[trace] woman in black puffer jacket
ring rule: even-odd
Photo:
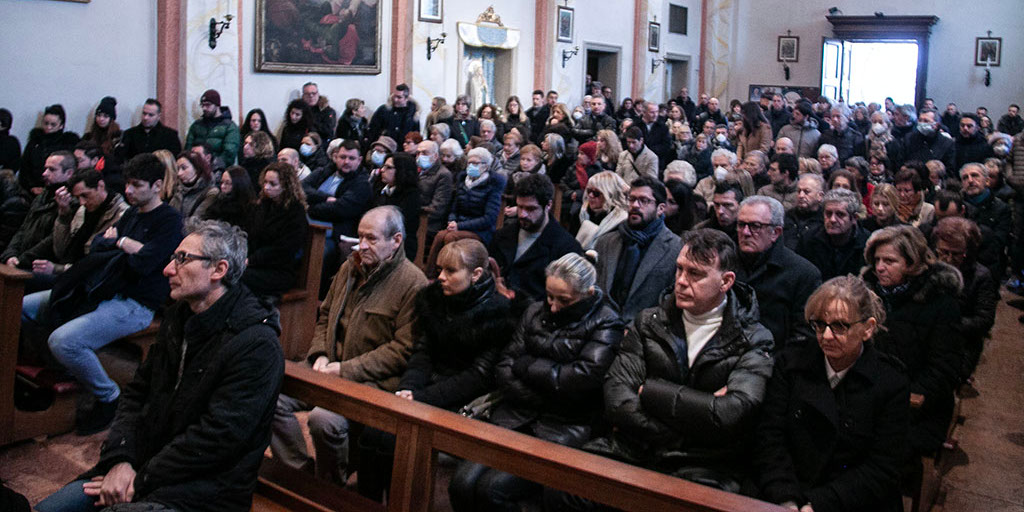
[[[624,324],[601,290],[595,286],[596,272],[587,260],[577,254],[568,254],[548,265],[546,272],[548,301],[531,304],[527,309],[513,338],[497,365],[498,388],[504,393],[504,399],[491,414],[491,423],[566,446],[579,447],[592,437],[594,425],[603,411],[602,388],[605,375],[615,357],[623,334]],[[540,495],[540,485],[471,461],[465,461],[458,467],[449,487],[452,508],[457,512],[476,510],[501,511],[519,511],[519,500]]]
[[[438,260],[440,273],[437,280],[419,292],[416,298],[414,333],[416,341],[396,394],[401,397],[453,411],[494,389],[494,366],[514,331],[515,326],[508,299],[496,292],[495,282],[488,268],[488,253],[483,244],[474,239],[461,239],[446,245],[441,251]],[[379,501],[389,487],[395,442],[394,434],[368,428],[359,438],[360,453],[358,486],[360,494]]]

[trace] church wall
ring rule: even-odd
[[[950,101],[957,103],[964,110],[974,110],[977,105],[987,105],[995,123],[1005,113],[1007,105],[1024,101],[1019,84],[1020,69],[1024,68],[1024,33],[1021,29],[1021,2],[1017,0],[981,0],[968,4],[943,0],[921,0],[913,2],[894,2],[890,0],[836,0],[828,2],[795,2],[788,0],[739,1],[736,24],[740,28],[736,33],[727,98],[746,98],[749,84],[820,86],[822,38],[832,36],[832,26],[825,18],[829,7],[838,6],[845,15],[870,15],[877,11],[892,15],[937,15],[940,19],[931,29],[926,96],[934,97],[941,110]],[[986,36],[989,29],[993,37],[1003,37],[1002,66],[992,69],[992,86],[983,85],[984,67],[974,67],[975,37]],[[799,62],[791,64],[791,80],[785,82],[782,66],[776,59],[777,36],[786,34],[787,29],[800,38]]]
[[[0,0],[0,19],[3,27],[0,33],[0,68],[3,72],[3,82],[0,86],[0,107],[11,110],[14,120],[11,133],[18,137],[24,147],[30,130],[41,120],[42,112],[47,105],[58,103],[63,105],[67,113],[66,129],[81,134],[91,125],[96,107],[103,96],[112,95],[118,100],[117,121],[123,130],[138,123],[145,99],[156,94],[156,1],[94,2],[87,4],[49,1]]]

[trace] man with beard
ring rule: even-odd
[[[864,264],[864,249],[870,233],[858,225],[857,214],[862,204],[857,193],[843,189],[832,189],[825,194],[823,200],[823,226],[815,233],[803,239],[801,245],[797,249],[797,253],[812,263],[821,272],[822,281],[847,274],[858,275]]]
[[[58,203],[57,191],[61,189],[76,170],[77,160],[70,151],[57,151],[46,158],[42,175],[43,180],[46,185],[44,192],[34,197],[24,220],[0,257],[0,262],[29,271],[32,267],[33,259],[30,255],[30,251],[50,234],[59,211],[63,209],[71,210],[78,207],[73,202],[71,194],[65,191],[60,197],[62,203]]]
[[[162,107],[161,103],[153,98],[148,98],[143,106],[140,124],[125,131],[121,140],[120,148],[122,159],[127,160],[141,153],[151,152],[161,149],[166,149],[176,156],[181,150],[181,144],[177,131],[166,126],[161,123]]]
[[[551,262],[570,252],[582,254],[582,248],[573,236],[551,218],[550,212],[555,191],[549,178],[542,174],[530,174],[517,181],[515,188],[517,217],[515,222],[507,222],[496,234],[488,250],[499,266],[504,287],[513,292],[517,296],[523,295],[531,300],[543,300],[545,296],[545,268]]]
[[[960,170],[966,163],[982,163],[988,158],[993,156],[992,148],[988,143],[985,136],[980,129],[980,119],[974,113],[965,113],[959,120],[957,133],[955,154],[956,168]]]
[[[825,190],[825,181],[820,175],[809,173],[800,176],[797,182],[796,204],[794,208],[786,212],[784,224],[783,238],[786,246],[795,251],[803,239],[808,237],[823,225],[823,216],[821,208]]]
[[[772,127],[773,138],[777,138],[780,129],[790,123],[791,115],[791,110],[786,104],[782,94],[776,93],[772,96],[771,105],[766,114]]]
[[[628,323],[642,310],[657,305],[662,293],[671,285],[674,273],[673,262],[681,247],[680,238],[669,230],[664,224],[664,213],[667,195],[665,186],[656,179],[644,176],[633,181],[628,195],[629,207],[627,221],[619,224],[618,228],[599,237],[595,245],[598,256],[596,267],[598,283],[618,305],[623,319]]]
[[[783,232],[784,212],[782,203],[773,198],[762,196],[751,196],[741,203],[737,221],[738,244],[740,265],[737,270],[737,280],[751,286],[756,293],[760,314],[761,323],[773,333],[776,350],[782,350],[791,339],[797,342],[813,339],[814,335],[804,319],[804,307],[808,298],[821,283],[820,272],[809,262],[785,246],[781,238]]]
[[[234,163],[240,148],[240,131],[232,119],[230,109],[225,106],[221,106],[221,97],[217,90],[210,89],[203,93],[200,102],[202,117],[192,124],[186,136],[185,149],[189,149],[205,142],[211,147],[213,160],[220,159],[226,167]]]

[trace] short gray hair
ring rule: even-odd
[[[726,156],[729,161],[731,166],[736,166],[738,162],[737,154],[729,150],[722,148],[720,148],[713,151],[711,155],[712,159],[717,156]]]
[[[199,220],[191,217],[185,226],[185,235],[198,235],[201,239],[201,252],[212,260],[203,262],[207,267],[221,260],[228,262],[228,269],[221,282],[226,286],[232,286],[238,282],[245,270],[248,253],[247,234],[240,228],[223,221],[215,220]]]
[[[372,214],[375,215],[379,214],[383,215],[385,236],[389,238],[400,232],[404,241],[406,237],[404,222],[404,217],[401,211],[397,206],[390,205],[376,207],[369,210],[363,215],[364,219]]]
[[[438,123],[431,125],[428,133],[436,130],[441,134],[443,139],[446,139],[450,138],[450,126],[446,123]]]
[[[439,146],[434,140],[425,139],[419,144],[426,144],[427,152],[436,156],[439,152]]]
[[[858,194],[849,190],[836,188],[825,193],[822,204],[824,205],[833,202],[838,202],[843,203],[848,214],[852,217],[856,216],[862,204]]]
[[[822,144],[818,149],[817,154],[819,156],[823,153],[828,153],[832,155],[832,157],[838,159],[838,154],[837,150],[835,146],[831,144]]]
[[[745,198],[740,204],[740,209],[748,205],[764,205],[770,210],[770,221],[773,226],[784,226],[785,210],[781,202],[774,198],[761,195],[755,195]]]
[[[820,191],[824,192],[826,188],[826,183],[824,179],[821,175],[814,173],[805,173],[800,175],[797,181],[798,185],[800,181],[807,179],[816,182],[819,186]]]
[[[438,151],[445,150],[451,151],[453,155],[457,158],[463,156],[464,151],[461,145],[454,139],[449,138],[442,143]]]
[[[690,187],[694,187],[697,181],[696,172],[692,164],[684,160],[675,160],[668,164],[663,174],[663,181],[667,181],[675,177]]]
[[[989,172],[988,167],[980,163],[974,162],[970,162],[962,166],[958,174],[962,177],[965,170],[971,167],[976,167],[982,174],[986,179],[989,177]]]
[[[488,126],[492,129],[496,129],[495,123],[492,120],[488,119],[483,119],[478,122],[480,123],[479,124],[480,128],[488,127]]]
[[[586,292],[590,290],[596,285],[597,275],[595,268],[586,258],[575,253],[569,253],[550,263],[549,263],[545,270],[546,277],[555,277],[563,280],[578,293]]]
[[[470,150],[467,154],[467,159],[471,157],[475,156],[481,159],[481,162],[484,167],[488,167],[492,164],[493,156],[488,149],[482,147],[478,147]]]

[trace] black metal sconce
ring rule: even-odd
[[[230,24],[233,19],[232,14],[226,14],[223,22],[217,22],[215,18],[211,18],[209,24],[209,29],[208,44],[211,49],[215,49],[217,44],[217,40],[221,35],[224,30],[230,28]]]
[[[430,60],[432,55],[432,53],[436,52],[439,45],[444,43],[447,36],[446,32],[442,32],[441,37],[432,39],[428,35],[426,48],[427,54],[427,59]]]
[[[988,87],[991,85],[991,74],[990,69],[986,68],[985,72],[984,83],[985,86]]]
[[[566,63],[574,56],[578,53],[580,47],[576,46],[569,50],[562,50],[562,66],[563,70],[566,66]]]
[[[655,73],[656,68],[665,62],[665,59],[652,58],[651,65],[651,74]]]
[[[790,81],[790,68],[788,65],[788,63],[784,62],[783,64],[784,76],[786,81]]]

